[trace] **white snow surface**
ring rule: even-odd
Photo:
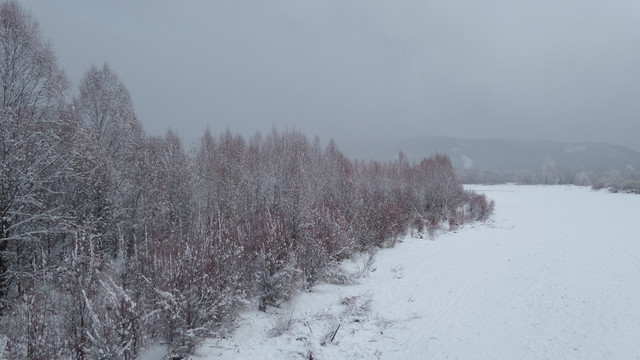
[[[408,236],[393,249],[379,250],[368,268],[366,256],[343,264],[348,271],[361,274],[352,285],[319,285],[278,308],[266,312],[250,311],[243,313],[234,334],[227,339],[210,339],[204,342],[194,359],[527,359],[640,359],[640,196],[594,191],[584,187],[503,185],[470,187],[496,201],[495,214],[490,222],[470,226],[429,239]]]

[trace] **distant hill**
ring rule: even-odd
[[[460,139],[445,137],[426,136],[399,140],[358,141],[338,144],[341,150],[351,158],[363,160],[393,160],[401,150],[410,161],[417,161],[432,154],[441,153],[449,155],[455,167],[459,169],[472,169],[492,171],[496,173],[525,172],[540,168],[545,165],[552,165],[578,171],[640,171],[640,152],[619,146],[601,143],[568,143],[548,141],[485,140]]]

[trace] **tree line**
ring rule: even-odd
[[[496,184],[513,183],[529,185],[566,185],[589,186],[596,190],[607,189],[611,192],[620,192],[640,194],[640,171],[633,169],[629,169],[625,171],[616,170],[604,171],[594,171],[576,170],[550,164],[547,164],[531,171],[516,173],[504,173],[500,174],[488,171],[473,169],[457,169],[458,178],[465,184]]]
[[[410,164],[402,154],[394,162],[357,162],[347,159],[331,141],[325,148],[296,131],[257,134],[247,139],[227,131],[217,136],[206,130],[195,149],[185,149],[178,135],[169,130],[164,138],[147,136],[138,121],[129,92],[108,65],[91,67],[82,78],[75,96],[34,19],[14,1],[0,3],[0,73],[2,110],[0,114],[0,357],[35,359],[135,359],[147,343],[165,341],[177,357],[191,353],[200,338],[229,333],[240,310],[250,307],[265,310],[322,281],[344,282],[337,263],[353,254],[392,245],[412,228],[431,233],[441,228],[454,228],[468,221],[486,220],[494,206],[482,195],[464,191],[447,156],[440,155]]]

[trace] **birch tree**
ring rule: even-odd
[[[0,126],[0,314],[11,286],[16,285],[15,291],[20,292],[20,276],[15,270],[30,260],[35,242],[41,238],[61,230],[64,225],[54,185],[66,176],[66,162],[63,139],[64,123],[58,113],[63,105],[67,89],[67,81],[56,63],[56,59],[49,45],[43,41],[38,25],[16,2],[5,2],[0,5]]]

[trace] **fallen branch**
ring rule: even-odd
[[[338,324],[338,325],[332,335],[330,339],[330,342],[333,342],[338,331],[341,325],[342,324]]]
[[[321,343],[321,346],[325,346],[327,342],[327,340],[331,342],[333,342],[338,331],[341,325],[342,324],[338,324],[335,330],[326,334],[324,338]]]

